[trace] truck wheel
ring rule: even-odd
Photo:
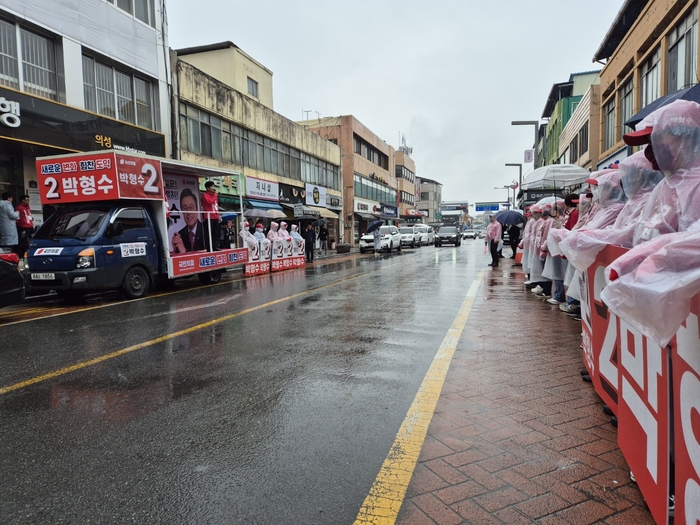
[[[145,296],[149,288],[149,278],[147,273],[142,267],[135,266],[128,270],[124,278],[122,286],[122,292],[127,299],[136,299]]]
[[[198,277],[201,283],[206,285],[209,284],[213,284],[217,283],[221,281],[222,271],[220,270],[214,270],[214,271],[198,274]]]

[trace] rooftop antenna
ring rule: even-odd
[[[302,108],[302,114],[303,120],[308,120],[308,114],[312,112],[312,110],[303,110]],[[307,115],[304,115],[305,114]]]

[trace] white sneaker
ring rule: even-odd
[[[522,284],[527,285],[531,284],[531,281],[527,280]]]
[[[530,290],[532,293],[537,294],[544,292],[542,287],[538,285],[538,286]]]
[[[561,302],[553,298],[551,298],[546,301],[546,302],[552,305],[557,305],[561,304]]]
[[[567,312],[568,310],[568,303],[563,303],[559,305],[559,309],[564,312]]]

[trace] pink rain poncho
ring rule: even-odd
[[[571,232],[567,238],[560,242],[559,247],[571,264],[582,273],[593,263],[598,252],[603,249],[608,242],[599,240],[605,237],[609,228],[613,226],[625,205],[626,198],[621,185],[622,173],[619,169],[609,171],[597,178],[598,188],[595,198],[599,206],[599,210],[594,217],[578,229]]]
[[[614,281],[603,290],[601,297],[613,312],[662,346],[668,343],[689,313],[691,297],[700,291],[700,105],[687,101],[678,100],[655,111],[650,147],[646,147],[645,154],[664,174],[664,179],[657,185],[644,208],[633,240],[634,248],[611,264],[606,270],[609,280]]]
[[[602,290],[601,298],[612,311],[661,347],[665,347],[690,313],[692,298],[700,292],[700,221],[690,227],[689,231],[662,235],[627,252],[606,269],[607,278],[613,281]]]
[[[640,223],[635,230],[633,244],[637,245],[664,234],[687,230],[691,224],[700,219],[700,105],[691,101],[678,100],[653,112],[655,122],[651,134],[651,148],[647,146],[645,153],[658,167],[664,173],[664,179],[657,185],[641,215]]]
[[[279,224],[273,221],[270,226],[270,230],[269,230],[266,238],[272,242],[272,241],[280,239],[279,232],[278,234]]]
[[[287,223],[285,222],[281,222],[280,224],[280,228],[278,232],[278,237],[281,239],[290,239],[291,241],[291,236],[288,230],[287,229]]]
[[[524,273],[529,275],[530,271],[529,257],[530,251],[530,246],[536,219],[531,216],[528,219],[523,231],[523,235],[518,247],[521,249],[523,254],[521,259]]]
[[[245,222],[238,235],[241,237],[243,247],[247,247],[251,255],[250,259],[252,260],[258,256],[258,252],[259,248],[258,241],[249,231],[249,223]]]

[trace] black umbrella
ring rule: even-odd
[[[646,117],[654,111],[676,100],[685,100],[700,103],[700,84],[696,84],[695,86],[681,89],[657,99],[646,106],[624,123],[628,127],[633,128]]]
[[[506,225],[510,225],[522,223],[526,222],[524,215],[519,212],[512,210],[504,210],[495,214],[494,217],[499,223]]]
[[[378,220],[374,220],[368,227],[366,233],[371,233],[375,230],[382,226],[383,222],[384,221]]]
[[[312,223],[312,224],[314,227],[318,227],[323,226],[329,222],[329,220],[325,218],[321,218]]]

